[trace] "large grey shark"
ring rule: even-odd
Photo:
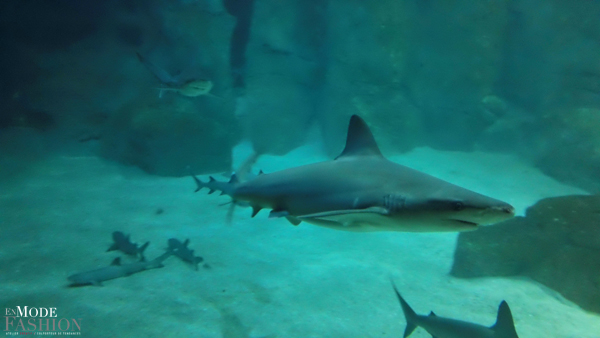
[[[302,221],[335,229],[353,231],[394,231],[425,232],[474,230],[480,225],[496,223],[514,217],[514,208],[507,203],[485,196],[388,160],[381,153],[369,128],[360,117],[353,115],[350,120],[345,149],[335,160],[306,165],[260,175],[243,182],[238,181],[234,176],[230,182],[220,182],[213,179],[204,183],[194,176],[198,189],[206,187],[211,191],[218,190],[232,197],[233,202],[253,207],[252,218],[263,208],[271,208],[270,217],[285,217],[296,226]]]
[[[400,294],[394,285],[392,285],[403,310],[407,324],[404,334],[404,338],[408,337],[417,327],[421,327],[427,331],[434,338],[518,338],[510,308],[506,302],[502,301],[499,307],[496,323],[490,327],[458,320],[436,316],[432,311],[429,316],[415,314],[413,310]]]

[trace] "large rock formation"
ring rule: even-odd
[[[525,217],[518,217],[500,224],[483,228],[473,232],[460,233],[451,274],[456,277],[471,278],[490,276],[527,276],[559,292],[568,299],[578,304],[584,309],[600,313],[600,195],[584,196],[575,195],[544,199],[528,209]]]
[[[99,135],[101,154],[105,157],[124,163],[137,166],[149,173],[167,176],[179,176],[188,175],[190,168],[196,173],[210,173],[231,170],[231,149],[239,138],[239,132],[233,116],[232,105],[214,97],[189,98],[178,95],[170,95],[161,99],[154,97],[132,101],[110,117],[104,132]],[[195,101],[203,100],[201,105]]]

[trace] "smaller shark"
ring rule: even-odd
[[[109,280],[128,276],[143,271],[163,267],[163,261],[172,255],[172,252],[168,251],[160,256],[150,261],[141,260],[137,262],[123,265],[121,264],[120,257],[114,259],[110,266],[105,267],[89,271],[79,273],[69,276],[68,280],[72,283],[68,286],[80,286],[89,285],[102,286],[102,282]]]
[[[209,92],[213,89],[213,82],[208,79],[191,79],[187,81],[182,81],[168,73],[167,71],[151,63],[138,52],[136,52],[138,59],[160,82],[164,86],[157,88],[160,90],[159,97],[162,97],[164,92],[168,91],[172,91],[188,97],[195,97],[205,95],[220,98],[222,98]]]
[[[144,258],[143,253],[150,243],[149,241],[144,244],[139,248],[137,244],[130,242],[130,235],[125,236],[123,232],[117,231],[112,233],[113,243],[107,250],[107,252],[112,251],[118,250],[128,255]]]
[[[183,261],[194,265],[196,271],[198,268],[198,264],[202,262],[203,258],[199,256],[194,256],[194,250],[191,250],[187,247],[190,241],[187,238],[182,244],[178,239],[172,238],[168,240],[168,251],[179,258]]]
[[[428,316],[416,314],[414,311],[402,297],[393,283],[392,284],[405,316],[407,324],[404,334],[404,338],[408,337],[419,326],[426,330],[434,338],[518,338],[509,306],[505,301],[502,301],[499,307],[496,323],[490,327],[458,320],[436,316],[432,311]]]

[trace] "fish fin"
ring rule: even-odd
[[[111,266],[120,266],[121,264],[121,259],[120,257],[116,257],[111,263]]]
[[[237,174],[233,173],[229,181],[228,182],[228,183],[233,184],[235,184],[239,182],[239,180]]]
[[[432,310],[429,315],[429,317],[437,317],[437,316]]]
[[[262,210],[262,207],[258,206],[252,206],[252,214],[251,216],[252,218],[256,216],[257,213],[261,210]]]
[[[297,226],[301,223],[301,220],[296,217],[290,216],[286,216],[288,217],[285,217],[292,225]]]
[[[403,310],[405,317],[407,323],[404,334],[404,338],[408,337],[416,328],[418,326],[416,323],[418,319],[418,316],[405,300],[401,296],[394,283],[392,281],[392,285]]]
[[[189,238],[188,240],[187,238],[183,243],[182,245],[185,247],[187,247],[190,242]]]
[[[173,76],[163,69],[153,64],[144,57],[138,52],[136,52],[137,58],[150,72],[153,75],[162,83],[167,84],[172,84],[176,82]]]
[[[342,152],[335,160],[345,157],[358,156],[382,156],[381,152],[376,142],[372,133],[364,120],[357,115],[352,115],[350,120],[345,148]]]
[[[496,323],[490,328],[500,336],[510,338],[518,338],[516,331],[512,314],[507,302],[504,300],[500,303]]]
[[[150,242],[151,241],[148,241],[142,245],[138,250],[139,254],[142,255],[146,248],[149,246]]]
[[[197,186],[197,187],[194,192],[197,192],[201,190],[204,186],[203,182],[193,173],[190,166],[187,166],[186,169],[187,169],[189,174],[193,179]]]
[[[299,219],[324,218],[333,217],[342,215],[355,214],[380,214],[384,215],[388,214],[387,209],[379,207],[369,207],[371,208],[361,209],[337,210],[335,210],[305,215],[297,216]]]
[[[106,251],[106,252],[118,250],[118,245],[115,243],[113,243]]]

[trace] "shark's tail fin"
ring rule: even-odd
[[[169,85],[177,84],[178,81],[165,70],[155,65],[150,62],[143,56],[138,52],[136,52],[137,57],[140,62],[162,83]]]
[[[140,256],[142,257],[140,258],[144,258],[144,252],[149,245],[151,243],[148,241],[142,245],[139,249],[138,251]]]
[[[490,328],[496,332],[499,337],[514,338],[518,338],[514,324],[513,317],[510,309],[506,301],[502,301],[499,307],[496,324]]]
[[[403,310],[407,324],[403,337],[406,338],[415,330],[417,326],[418,316],[405,300],[402,297],[398,291],[394,283],[392,281],[392,285],[399,301]]]
[[[208,194],[212,194],[216,191],[220,191],[222,195],[227,195],[231,196],[238,182],[236,175],[234,174],[228,182],[220,181],[215,179],[211,175],[206,183],[202,181],[190,171],[190,175],[194,180],[196,184],[195,192],[197,192],[204,188],[209,189]]]
[[[142,245],[139,250],[140,253],[143,253],[148,246],[149,246],[150,242],[148,241]]]

